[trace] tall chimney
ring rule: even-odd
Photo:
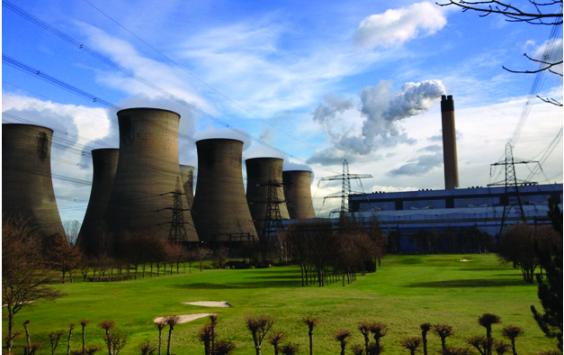
[[[441,99],[442,127],[443,151],[444,168],[445,188],[448,190],[457,188],[459,185],[457,159],[456,136],[454,108],[454,102],[451,94],[447,96],[443,95]]]

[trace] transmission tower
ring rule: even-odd
[[[340,218],[344,218],[350,211],[348,201],[350,193],[359,193],[351,190],[351,180],[357,180],[363,190],[362,179],[372,178],[373,176],[369,174],[351,174],[349,171],[349,166],[348,161],[344,158],[342,165],[342,173],[338,175],[324,177],[319,180],[318,185],[324,181],[341,181],[341,191],[325,196],[323,200],[323,204],[328,199],[334,198],[338,198],[342,201],[339,209],[333,210],[329,214],[338,213]]]
[[[187,233],[185,227],[184,217],[183,212],[190,210],[182,207],[182,198],[185,194],[180,190],[180,183],[177,177],[177,186],[175,191],[171,191],[159,195],[172,195],[173,203],[172,207],[166,207],[159,210],[159,211],[166,210],[171,210],[171,221],[163,224],[168,224],[170,225],[168,238],[170,242],[177,243],[181,243],[187,239]]]
[[[273,235],[279,230],[283,228],[281,212],[280,211],[280,205],[286,201],[279,198],[278,191],[283,187],[283,183],[272,180],[270,180],[263,184],[258,185],[266,188],[265,213],[265,216],[263,222],[263,227],[261,233],[262,237],[269,241]]]
[[[519,220],[524,223],[527,221],[519,191],[519,186],[534,184],[537,183],[518,179],[516,171],[516,165],[522,165],[535,164],[540,166],[539,161],[531,160],[515,160],[513,153],[513,146],[509,141],[505,147],[505,155],[503,159],[490,165],[490,176],[492,176],[492,171],[498,167],[503,167],[504,171],[504,180],[488,184],[488,186],[504,186],[504,196],[503,209],[499,233],[500,236],[507,222],[507,219],[513,209],[517,210],[519,214]]]

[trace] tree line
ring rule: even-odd
[[[486,313],[477,318],[477,324],[482,327],[484,333],[464,338],[466,346],[458,347],[449,345],[450,341],[455,335],[454,327],[444,323],[437,324],[421,323],[417,335],[405,337],[398,342],[407,354],[413,355],[419,352],[425,355],[430,353],[430,343],[435,342],[440,344],[440,355],[465,355],[470,354],[491,355],[518,355],[518,340],[524,336],[523,328],[513,325],[507,325],[502,328],[502,338],[496,340],[492,334],[493,328],[501,323],[500,317],[490,313]],[[128,336],[111,320],[103,320],[97,325],[102,331],[103,346],[89,344],[86,340],[87,328],[91,321],[83,319],[78,322],[79,329],[72,323],[65,329],[48,333],[49,344],[45,347],[50,354],[83,355],[100,354],[119,355],[128,342]],[[287,333],[274,327],[276,321],[268,315],[248,316],[244,321],[255,355],[271,354],[278,355],[294,355],[299,353],[312,355],[316,353],[316,345],[315,335],[320,325],[319,319],[312,316],[302,318],[303,330],[307,335],[307,347],[300,352],[299,346],[289,338]],[[361,337],[361,343],[351,343],[352,331],[348,329],[337,329],[334,334],[335,353],[342,355],[350,354],[357,355],[379,355],[385,353],[386,336],[390,330],[386,324],[377,321],[365,320],[358,323],[355,330]],[[174,351],[173,337],[175,328],[182,323],[179,316],[169,316],[155,319],[156,341],[146,340],[139,344],[137,353],[141,355],[171,355],[184,352],[178,348]],[[217,315],[212,314],[205,325],[198,331],[197,338],[201,345],[202,355],[231,355],[236,348],[235,342],[221,338],[218,329],[219,320]],[[42,344],[31,341],[30,328],[30,321],[23,321],[23,344],[17,348],[25,355],[34,355],[42,348]],[[561,352],[549,350],[539,352],[538,355],[555,355]],[[7,353],[12,354],[15,348],[12,343],[7,349]],[[79,340],[74,341],[78,334]]]
[[[384,254],[384,239],[376,222],[366,229],[360,224],[350,219],[342,219],[336,224],[330,220],[317,220],[292,224],[282,235],[291,262],[300,266],[301,286],[315,285],[323,286],[329,283],[341,281],[343,285],[347,284],[355,280],[357,273],[375,272]]]

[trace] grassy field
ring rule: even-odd
[[[306,354],[307,334],[301,320],[304,315],[314,315],[321,320],[314,336],[315,354],[338,354],[338,347],[333,335],[337,329],[344,328],[354,331],[351,343],[361,343],[361,337],[355,326],[362,320],[376,320],[388,325],[389,331],[383,342],[386,354],[408,354],[398,343],[403,337],[418,335],[418,327],[421,322],[448,323],[454,327],[455,336],[448,340],[450,344],[463,345],[465,337],[485,333],[477,323],[478,316],[487,311],[501,316],[503,324],[519,324],[525,331],[525,335],[517,341],[521,354],[532,354],[552,347],[552,343],[544,338],[531,316],[529,306],[538,303],[535,286],[523,284],[518,270],[513,270],[509,264],[501,264],[495,255],[438,255],[434,256],[387,256],[377,273],[361,276],[352,284],[342,287],[340,283],[321,288],[316,287],[300,288],[296,267],[278,267],[267,269],[233,270],[206,270],[183,274],[138,280],[109,283],[79,283],[58,285],[64,296],[54,301],[34,303],[18,313],[16,323],[19,330],[24,319],[30,319],[33,339],[44,344],[42,353],[48,353],[47,332],[62,329],[72,322],[77,324],[80,319],[88,319],[92,322],[87,329],[87,343],[102,345],[102,332],[97,325],[101,320],[114,319],[118,326],[129,334],[128,344],[122,354],[138,354],[138,344],[147,339],[156,342],[157,333],[151,319],[163,315],[215,312],[219,315],[218,333],[220,338],[234,341],[237,347],[235,354],[253,354],[252,342],[244,323],[247,315],[265,314],[275,318],[275,328],[287,332],[290,340],[300,344],[300,354]],[[176,354],[203,354],[197,338],[198,331],[208,320],[203,319],[176,327],[173,339],[173,349]],[[183,305],[185,301],[229,301],[233,308],[214,309]],[[438,349],[439,339],[431,334],[430,342],[433,354]],[[500,326],[495,326],[494,336],[501,338]],[[73,339],[75,346],[79,346],[79,336],[77,332]],[[272,354],[270,347],[266,346],[264,354]]]

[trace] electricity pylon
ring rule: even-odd
[[[351,174],[349,171],[349,166],[348,161],[344,158],[342,165],[342,173],[338,175],[324,177],[319,180],[318,185],[324,181],[341,181],[341,191],[325,196],[323,200],[323,204],[327,199],[336,198],[340,198],[341,202],[340,208],[337,210],[333,210],[329,213],[331,214],[339,212],[339,218],[344,218],[350,211],[348,201],[350,193],[357,193],[356,191],[352,191],[351,186],[351,180],[357,180],[363,190],[362,179],[372,178],[373,176],[369,174]]]
[[[541,169],[539,161],[533,160],[515,160],[513,153],[513,146],[509,141],[505,147],[505,155],[503,159],[490,165],[490,177],[495,168],[500,166],[504,168],[504,179],[493,183],[488,184],[488,186],[504,186],[504,193],[503,210],[499,232],[500,236],[504,228],[507,223],[507,219],[512,209],[517,209],[519,213],[519,220],[524,223],[527,222],[525,213],[519,191],[519,186],[537,183],[519,179],[518,179],[515,166],[518,165],[537,164]],[[511,198],[513,194],[515,198]]]

